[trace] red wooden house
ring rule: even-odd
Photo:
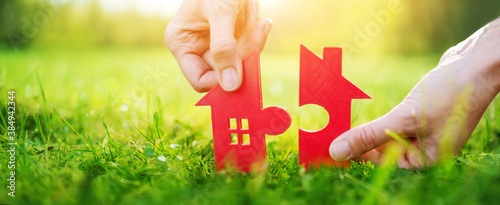
[[[323,51],[323,60],[303,45],[301,45],[300,54],[300,76],[299,99],[299,106],[310,104],[316,104],[323,107],[329,113],[329,122],[325,127],[317,131],[299,130],[299,163],[307,168],[312,165],[319,168],[322,164],[329,165],[344,166],[349,164],[335,161],[329,156],[329,147],[331,143],[337,136],[350,129],[351,117],[351,103],[352,99],[364,99],[370,97],[342,76],[342,48],[329,47],[325,47]]]
[[[265,164],[266,154],[266,148],[265,135],[275,135],[280,134],[287,130],[291,122],[291,118],[287,111],[279,107],[270,107],[263,109],[261,88],[259,51],[255,50],[247,58],[243,60],[243,79],[241,87],[237,90],[233,92],[226,92],[218,85],[206,94],[196,105],[199,106],[211,106],[213,135],[216,169],[219,170],[231,167],[235,168],[241,171],[248,172],[254,170],[262,170]]]

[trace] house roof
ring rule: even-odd
[[[262,99],[260,75],[260,59],[258,50],[253,50],[243,61],[243,78],[241,86],[238,90],[231,92],[224,91],[218,84],[213,88],[201,99],[197,102],[196,106],[209,105],[213,107],[219,107],[227,109],[227,106],[231,106],[234,110],[247,109],[251,108],[248,106],[259,106],[251,109],[262,109]]]
[[[300,105],[301,105],[324,101],[325,98],[332,99],[361,99],[370,98],[369,96],[345,78],[342,74],[342,48],[334,47],[325,47],[323,50],[323,60],[302,44],[301,43],[300,56]]]

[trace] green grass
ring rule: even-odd
[[[0,64],[1,116],[6,117],[7,90],[15,90],[17,103],[16,120],[18,139],[16,175],[16,199],[7,196],[6,181],[8,174],[6,166],[8,162],[6,124],[0,120],[1,139],[0,164],[0,203],[17,204],[324,204],[469,204],[494,203],[500,201],[500,117],[500,102],[497,98],[489,108],[459,156],[447,159],[432,167],[421,170],[397,169],[394,164],[376,165],[369,163],[354,163],[349,169],[329,168],[307,172],[298,165],[297,128],[318,129],[328,123],[326,112],[315,106],[298,107],[298,56],[280,56],[269,52],[261,55],[264,106],[277,105],[285,107],[292,114],[292,127],[282,135],[267,137],[269,170],[262,174],[215,173],[211,135],[210,108],[193,106],[202,95],[194,92],[183,77],[171,55],[164,49],[136,50],[116,49],[75,50],[35,49],[18,52],[0,51]],[[395,57],[377,57],[354,58],[344,62],[344,75],[371,96],[373,100],[355,100],[353,104],[353,125],[358,125],[381,116],[402,100],[416,82],[437,63],[439,56]]]

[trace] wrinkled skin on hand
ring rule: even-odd
[[[206,92],[219,83],[224,90],[233,91],[239,88],[242,78],[242,59],[255,49],[262,50],[273,23],[270,19],[259,19],[259,0],[184,0],[178,12],[171,21],[166,28],[164,42],[176,59],[185,77],[197,92]]]
[[[458,154],[467,141],[488,106],[500,90],[500,18],[499,18],[480,29],[466,40],[451,48],[443,55],[438,65],[420,80],[402,102],[385,115],[373,121],[354,128],[344,133],[332,142],[330,149],[330,154],[334,160],[343,161],[360,158],[378,163],[384,159],[384,152],[388,144],[394,144],[394,140],[386,131],[390,131],[402,137],[417,148],[413,149],[404,146],[397,162],[399,167],[408,169],[429,166],[445,157]]]

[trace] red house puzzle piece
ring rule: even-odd
[[[237,91],[231,92],[226,92],[218,84],[202,98],[195,106],[202,106],[207,105],[211,106],[215,163],[217,170],[225,169],[229,166],[245,172],[256,170],[261,170],[265,164],[266,154],[266,149],[265,134],[272,135],[280,134],[287,130],[291,122],[291,118],[288,112],[280,107],[270,107],[263,109],[261,88],[259,51],[255,50],[243,61],[243,79],[241,87]]]
[[[352,99],[365,99],[370,97],[342,76],[342,48],[325,47],[323,51],[323,60],[303,45],[301,43],[300,56],[300,77],[299,100],[299,106],[310,104],[316,104],[321,106],[328,112],[330,119],[327,125],[320,130],[312,132],[301,129],[299,131],[299,163],[307,168],[313,166],[318,168],[323,164],[327,165],[344,166],[348,165],[348,162],[338,162],[333,160],[329,155],[329,146],[334,139],[344,132],[350,129],[351,113],[351,103]]]

